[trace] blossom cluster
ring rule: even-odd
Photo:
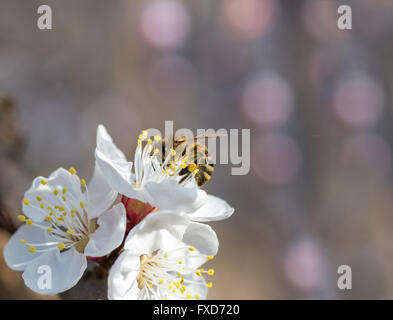
[[[140,133],[133,163],[127,160],[124,154],[116,146],[104,126],[99,125],[97,131],[97,145],[95,151],[95,171],[89,183],[78,176],[74,167],[67,170],[59,168],[47,177],[36,177],[22,202],[23,213],[17,217],[23,224],[10,239],[4,250],[4,256],[7,264],[11,269],[21,271],[25,283],[30,289],[43,294],[56,294],[67,290],[76,285],[86,269],[88,260],[103,261],[112,256],[108,280],[108,299],[205,299],[212,282],[204,278],[214,275],[214,269],[205,269],[201,266],[217,254],[219,243],[214,229],[202,222],[217,221],[230,217],[234,210],[223,200],[200,189],[194,178],[198,169],[176,156],[173,149],[163,161],[158,155],[158,148],[153,147],[163,138],[157,136],[150,138],[147,131]],[[40,266],[49,266],[52,271],[51,286],[40,286]],[[179,173],[186,167],[193,167],[185,180]]]

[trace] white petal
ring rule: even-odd
[[[207,198],[207,202],[201,207],[197,210],[188,214],[191,220],[204,222],[211,221],[217,221],[229,218],[233,214],[234,210],[227,202],[217,197],[208,194]]]
[[[161,182],[148,182],[144,187],[147,194],[147,199],[150,204],[160,209],[166,209],[176,211],[188,212],[192,212],[203,206],[207,200],[207,195],[205,191],[194,187],[190,188],[181,185],[177,182],[173,180],[164,180]]]
[[[88,198],[89,204],[88,208],[89,210],[88,214],[90,219],[97,217],[107,210],[112,204],[115,200],[118,193],[113,189],[110,186],[107,182],[99,167],[96,164],[93,176],[91,180],[88,185]]]
[[[110,210],[98,218],[97,222],[99,226],[93,235],[90,236],[90,239],[85,249],[84,254],[91,257],[100,257],[104,256],[108,254],[115,249],[120,246],[124,238],[126,227],[126,212],[123,204],[119,203]]]
[[[195,248],[197,252],[205,256],[215,256],[218,251],[219,244],[217,236],[213,229],[209,225],[193,222],[191,222],[188,226],[185,232],[182,240],[187,246],[191,246]],[[204,257],[198,258],[193,257],[186,259],[185,264],[193,268],[198,268],[208,260]]]
[[[109,159],[119,161],[126,161],[126,158],[122,151],[119,149],[117,147],[113,142],[112,138],[108,133],[106,129],[103,125],[99,125],[98,124],[96,141],[97,145],[97,149],[107,155]]]
[[[124,247],[126,250],[130,250],[132,254],[138,255],[145,254],[150,254],[155,250],[160,249],[165,251],[177,247],[182,238],[188,224],[189,224],[189,220],[185,214],[176,214],[168,211],[158,210],[150,214],[131,230],[126,239]]]
[[[23,239],[30,243],[45,243],[47,240],[44,230],[38,228],[34,226],[23,225],[13,234],[4,249],[4,257],[7,264],[10,268],[14,270],[21,271],[25,269],[27,264],[28,263],[41,255],[41,253],[33,253],[29,252],[29,246],[25,244],[20,243],[20,239]]]
[[[106,148],[101,151],[97,146],[95,153],[96,161],[107,181],[110,186],[118,192],[127,196],[128,197],[132,197],[133,194],[131,193],[133,189],[131,184],[132,178],[131,172],[132,166],[132,162],[128,162],[122,157],[117,157],[117,153],[113,154],[107,153],[110,148]]]
[[[78,252],[73,248],[61,253],[57,248],[43,254],[28,264],[22,276],[27,286],[34,291],[43,294],[56,294],[68,290],[76,284],[82,276],[87,264],[86,257]],[[39,280],[44,278],[49,275],[51,279],[51,283],[46,282],[51,288],[42,287],[42,281]],[[50,274],[47,272],[49,266]]]
[[[139,273],[140,264],[140,260],[139,255],[133,255],[129,250],[125,250],[117,259],[111,269],[109,273],[108,280],[108,299],[113,300],[137,300],[139,292],[138,284],[136,278]]]
[[[79,178],[76,174],[72,175],[69,171],[62,168],[59,168],[51,174],[48,178],[40,177],[35,178],[29,190],[25,194],[25,198],[30,202],[27,206],[23,201],[23,212],[36,222],[42,222],[49,212],[50,211],[46,208],[48,204],[53,207],[58,206],[64,207],[65,203],[61,198],[63,188],[67,189],[65,196],[67,199],[67,205],[74,207],[79,205],[81,201],[86,201],[86,197],[81,190],[81,183]],[[59,195],[57,197],[54,193],[55,188],[59,191]],[[41,203],[45,203],[45,208],[41,210],[40,205]],[[43,200],[42,202],[37,200],[37,196],[40,196]],[[46,184],[42,184],[42,180],[46,180]]]

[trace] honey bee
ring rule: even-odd
[[[167,137],[163,138],[162,143],[162,149],[161,151],[163,163],[165,160],[165,155],[171,140],[173,148],[176,152],[172,161],[182,160],[186,165],[180,170],[179,175],[183,178],[178,182],[181,183],[194,173],[194,179],[199,187],[207,183],[210,179],[214,170],[213,158],[208,153],[208,148],[203,144],[197,141],[200,139],[216,138],[222,135],[199,135],[192,138],[188,138],[184,136],[176,135],[169,138]],[[169,167],[171,162],[166,165]]]

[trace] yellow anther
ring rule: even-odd
[[[58,243],[58,248],[59,250],[63,250],[65,248],[65,244],[64,243],[60,243],[59,245]]]
[[[45,220],[49,222],[50,221],[53,219],[49,216],[47,216],[46,215]]]
[[[187,164],[183,162],[181,165],[181,166],[183,169],[187,167]]]
[[[181,274],[179,273],[176,274],[178,275],[176,276],[181,277]]]
[[[69,171],[72,175],[76,174],[76,171],[72,166],[69,170]]]
[[[176,293],[176,290],[171,291],[174,293]]]
[[[197,269],[196,273],[198,276],[202,276],[201,272],[198,270]]]
[[[174,149],[170,149],[170,153],[171,152],[173,156],[177,153],[176,152]]]
[[[154,151],[155,154],[158,154],[159,153],[159,149],[156,148]]]
[[[29,204],[29,200],[28,199],[24,199],[23,202],[27,207]]]
[[[24,243],[23,244],[27,242],[25,239],[20,239],[20,243]]]
[[[168,258],[168,253],[165,253],[164,256],[164,258]]]
[[[49,211],[49,215],[51,215],[51,216],[55,214],[51,211],[50,213]]]
[[[17,217],[19,221],[23,222],[27,219],[26,218],[24,215],[18,215],[18,217]]]
[[[45,231],[48,232],[53,232],[55,230],[51,228],[49,228]]]
[[[148,136],[148,132],[145,130],[143,130],[141,134],[143,139],[146,139]]]
[[[53,192],[56,197],[59,193],[59,190],[55,189]]]
[[[63,214],[64,217],[65,215],[66,217],[67,213],[65,210],[62,214]]]
[[[183,285],[181,288],[182,292],[186,291],[186,287]]]
[[[179,264],[182,264],[182,261],[178,261]]]
[[[190,164],[189,164],[187,169],[188,169],[189,172],[194,172],[196,170],[197,166],[196,164],[192,163]]]
[[[172,163],[171,162],[170,168],[172,171],[176,171],[176,166]]]
[[[184,277],[182,277],[180,283],[181,285],[184,281]]]
[[[139,138],[137,143],[138,147],[141,147],[142,143],[140,139]]]
[[[191,295],[187,295],[187,299],[191,299]]]
[[[210,282],[205,285],[209,288],[211,288],[213,286],[212,282]]]
[[[198,269],[202,272],[205,270],[202,268]]]
[[[63,194],[62,199],[65,203],[67,200],[67,199]]]
[[[172,289],[173,287],[171,285],[167,288]]]
[[[86,187],[86,183],[85,179],[82,178],[81,181],[82,186],[85,187]]]
[[[31,219],[27,219],[26,222],[27,225],[30,226],[34,223],[32,221]]]
[[[205,257],[209,260],[211,260],[215,257],[213,256],[207,256]]]
[[[53,211],[52,207],[49,205],[48,204],[47,208],[52,211]]]
[[[66,194],[67,193],[67,189],[65,186],[62,191],[63,194]]]
[[[193,171],[192,174],[195,175],[199,172],[199,169],[197,169]]]
[[[155,135],[154,138],[155,141],[160,141],[161,140],[161,136],[157,135]]]
[[[176,282],[175,285],[177,288],[180,288],[180,282]]]
[[[152,153],[151,152],[153,148],[152,145],[149,145],[147,151],[148,153]]]
[[[43,203],[41,203],[40,206],[41,209],[44,209],[45,207]]]
[[[214,269],[209,269],[208,272],[208,274],[212,276],[213,274],[214,276]]]
[[[36,248],[34,246],[30,246],[29,248],[29,252],[34,253],[36,252]]]
[[[63,207],[59,207],[56,209],[60,212],[62,212],[66,209]]]
[[[159,282],[159,284],[161,284],[165,281],[161,279],[160,279]]]
[[[189,250],[190,251],[195,251],[195,248],[194,247],[190,247]]]
[[[46,180],[42,179],[41,178],[41,183],[42,185],[46,185],[47,184]]]
[[[42,198],[40,196],[38,196],[36,197],[37,201],[40,201],[38,202],[42,201]]]
[[[150,140],[149,138],[147,141],[148,144],[151,144],[152,142],[151,138]]]
[[[199,296],[197,295],[195,295],[195,299],[199,299]]]
[[[67,232],[65,233],[72,235],[74,232],[74,230],[67,230]]]
[[[80,205],[83,210],[84,206],[85,206],[83,201],[82,202],[81,200]]]
[[[153,288],[153,285],[151,283],[149,287],[152,288]]]

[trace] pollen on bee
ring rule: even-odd
[[[192,163],[188,165],[188,168],[187,168],[189,172],[193,172],[197,169],[197,165],[193,163]]]

